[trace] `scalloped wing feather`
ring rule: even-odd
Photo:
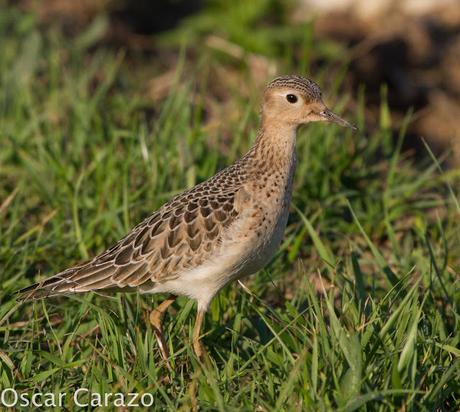
[[[148,283],[160,283],[176,278],[189,269],[199,266],[214,253],[219,246],[225,230],[239,215],[235,205],[236,191],[229,188],[235,181],[224,177],[224,182],[218,180],[219,174],[213,178],[218,182],[206,182],[174,198],[138,225],[129,233],[112,247],[87,263],[70,268],[54,276],[20,291],[20,299],[26,300],[46,297],[69,293],[75,293],[107,289],[134,289]],[[210,183],[220,184],[220,191]]]

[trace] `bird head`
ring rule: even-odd
[[[297,126],[311,122],[329,122],[333,123],[356,130],[357,128],[333,112],[324,104],[319,86],[311,80],[300,76],[289,75],[276,78],[267,85],[264,96],[264,101],[262,109],[262,113],[265,120],[272,120],[278,122],[283,122],[293,126]]]

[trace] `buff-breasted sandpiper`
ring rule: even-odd
[[[178,295],[184,295],[197,300],[198,307],[193,336],[193,348],[199,358],[204,350],[199,338],[204,315],[213,297],[229,282],[257,272],[269,262],[280,244],[288,217],[296,159],[296,132],[300,124],[318,121],[330,122],[353,128],[350,124],[329,110],[322,101],[321,92],[317,84],[307,78],[290,75],[276,78],[265,89],[261,114],[261,126],[253,146],[243,157],[207,180],[173,198],[131,230],[127,235],[109,249],[87,262],[67,269],[20,292],[23,300],[92,291],[138,291],[142,293],[166,293],[170,296],[151,312],[150,317],[163,358],[168,356],[161,325],[162,315]]]

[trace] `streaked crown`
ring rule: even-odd
[[[307,78],[299,76],[293,75],[287,75],[278,77],[273,80],[267,85],[267,89],[276,88],[291,88],[299,91],[306,95],[310,100],[316,100],[321,101],[321,90],[317,84],[313,81]]]

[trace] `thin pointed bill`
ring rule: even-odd
[[[320,112],[320,116],[326,121],[334,123],[340,125],[340,126],[350,128],[355,131],[357,130],[357,127],[356,127],[345,120],[333,112],[328,109],[326,109]]]

